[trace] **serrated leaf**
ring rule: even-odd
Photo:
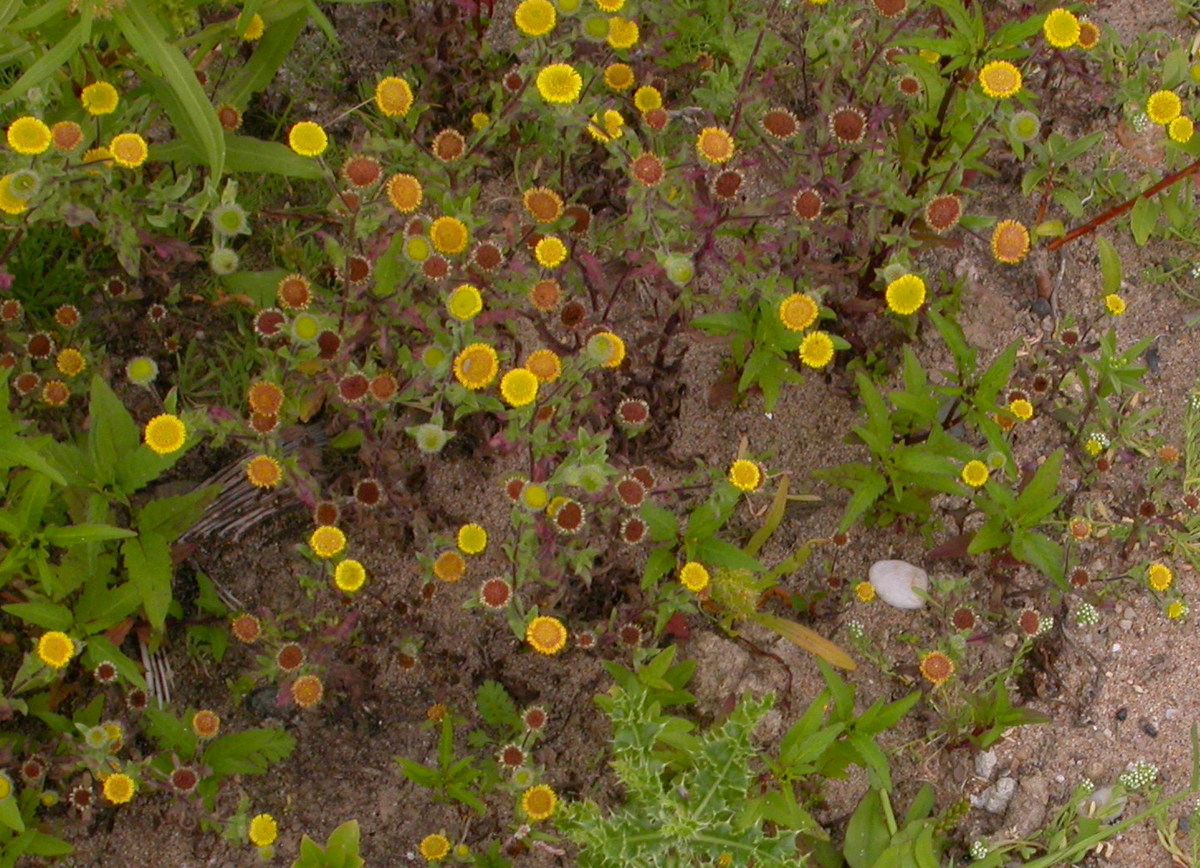
[[[275,728],[261,728],[248,730],[217,738],[205,750],[202,757],[202,763],[210,767],[214,774],[225,776],[235,774],[256,775],[265,773],[271,764],[287,758],[295,748],[296,739],[284,730]]]
[[[476,695],[476,706],[482,720],[489,726],[499,729],[513,729],[521,727],[521,720],[514,703],[504,686],[496,681],[487,679],[478,689]]]

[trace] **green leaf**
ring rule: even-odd
[[[138,538],[125,540],[121,548],[125,566],[131,581],[137,590],[148,620],[156,632],[164,628],[167,610],[171,601],[172,565],[169,547],[165,538],[155,533],[143,533]]]
[[[887,489],[888,485],[887,479],[881,474],[871,471],[869,476],[865,476],[859,480],[859,484],[853,488],[839,527],[840,532],[846,532],[863,514],[867,512]]]
[[[62,38],[43,54],[6,90],[0,94],[0,105],[10,105],[24,97],[31,89],[39,85],[62,68],[70,59],[78,55],[81,48],[91,38],[92,14],[90,10],[81,9],[79,22]]]
[[[502,684],[493,680],[488,680],[482,683],[476,692],[476,706],[483,721],[491,727],[499,729],[516,729],[520,727],[521,720],[512,699]]]
[[[25,824],[20,812],[17,798],[10,794],[10,796],[0,801],[0,824],[18,833],[25,831]],[[5,850],[12,846],[6,842]],[[22,849],[22,853],[28,845],[27,843]],[[0,836],[1,841],[6,836]],[[32,835],[28,840],[32,841]]]
[[[75,619],[70,609],[61,605],[45,601],[10,604],[0,607],[5,612],[28,623],[47,630],[67,632],[74,624]]]
[[[118,468],[127,456],[136,450],[140,440],[139,430],[128,411],[105,380],[97,374],[92,377],[89,404],[91,425],[88,431],[87,446],[92,469],[96,477],[93,481],[104,487],[112,485],[117,477]]]
[[[1122,282],[1122,265],[1120,257],[1115,248],[1107,239],[1097,236],[1096,242],[1102,276],[1103,287],[1106,294],[1111,294],[1119,292]]]
[[[1064,451],[1060,448],[1044,461],[1018,496],[1015,505],[1018,515],[1014,517],[1022,526],[1031,526],[1020,518],[1036,511],[1046,514],[1045,505],[1051,502],[1058,503],[1054,496],[1057,489],[1062,463],[1064,459]]]
[[[75,606],[75,619],[82,632],[92,635],[108,629],[135,612],[141,604],[142,596],[138,585],[131,580],[113,589],[107,588],[103,582],[88,582],[81,596]]]
[[[297,38],[307,22],[308,11],[299,4],[292,3],[287,5],[295,8],[294,12],[273,19],[256,45],[253,54],[230,83],[224,92],[227,102],[243,110],[248,105],[252,95],[265,89],[272,81],[290,53]],[[274,7],[277,13],[283,4]],[[237,171],[230,162],[230,171]]]
[[[265,141],[235,134],[222,130],[225,153],[225,166],[227,171],[255,175],[270,174],[308,180],[318,179],[324,176],[319,161],[298,155],[283,143]],[[162,161],[169,161],[181,166],[193,165],[205,161],[205,155],[194,148],[187,140],[177,139],[160,145],[156,145],[155,158]]]
[[[668,547],[657,547],[651,551],[647,558],[641,581],[641,587],[648,590],[663,577],[669,574],[674,568],[676,564],[676,558],[672,550]]]
[[[988,368],[980,379],[979,384],[974,396],[975,406],[984,413],[991,413],[995,408],[997,395],[1008,383],[1021,341],[1013,341]]]
[[[146,684],[140,665],[121,652],[105,635],[93,634],[88,637],[87,645],[81,658],[86,667],[93,669],[102,661],[112,662],[120,676],[135,687],[145,690]]]
[[[1141,247],[1146,244],[1156,225],[1161,208],[1157,201],[1148,197],[1142,196],[1136,200],[1131,212],[1130,222],[1132,234],[1136,244]]]
[[[761,527],[755,532],[746,546],[744,551],[751,556],[756,556],[764,544],[768,541],[783,519],[787,507],[790,474],[784,473],[781,477],[778,487],[766,516]]]
[[[1065,568],[1063,562],[1063,550],[1060,544],[1039,533],[1020,532],[1014,534],[1011,546],[1013,556],[1036,567],[1045,575],[1060,585],[1064,584]]]
[[[763,567],[761,562],[734,545],[713,537],[709,537],[700,541],[695,547],[693,554],[693,559],[707,565],[745,570],[757,573],[762,571]]]
[[[178,754],[186,760],[190,760],[196,754],[197,738],[189,724],[166,710],[150,706],[142,712],[143,731],[162,752]]]
[[[640,516],[646,523],[651,539],[656,542],[672,542],[676,540],[679,534],[679,525],[678,520],[674,513],[646,499],[642,505],[639,512]]]
[[[886,849],[891,839],[881,801],[881,794],[876,789],[868,789],[851,817],[847,827],[844,849],[844,855],[850,868],[871,868]]]
[[[261,728],[248,730],[217,738],[204,751],[201,762],[210,767],[213,773],[223,777],[234,774],[256,775],[265,773],[271,764],[287,758],[295,748],[296,739],[284,730],[276,728]]]
[[[58,546],[67,547],[84,543],[127,538],[137,535],[133,530],[102,524],[79,524],[65,527],[47,527],[42,534],[48,542]]]
[[[134,525],[142,533],[150,532],[159,535],[169,542],[173,542],[197,521],[207,506],[213,502],[222,489],[219,485],[211,485],[196,490],[185,495],[159,498],[151,501],[144,506],[134,521]]]
[[[995,517],[986,522],[974,535],[968,547],[968,554],[977,554],[994,549],[1007,543],[1011,537],[1003,528],[1003,518]]]

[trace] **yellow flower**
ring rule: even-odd
[[[794,293],[781,301],[778,310],[779,319],[787,329],[794,331],[803,331],[815,322],[819,313],[819,306],[808,294]]]
[[[434,247],[438,252],[446,254],[457,254],[465,250],[469,242],[469,233],[465,224],[460,220],[453,217],[443,216],[434,220],[430,228],[429,237]]]
[[[955,667],[952,661],[943,653],[939,651],[933,651],[924,655],[921,659],[919,668],[922,676],[930,683],[936,686],[942,685],[952,677],[955,671]]]
[[[460,384],[471,390],[483,389],[494,380],[499,370],[498,356],[494,348],[484,343],[476,343],[468,346],[457,355],[453,364],[454,375]]]
[[[323,559],[332,558],[344,550],[346,546],[346,538],[344,532],[335,526],[325,525],[315,529],[310,536],[309,546],[316,556]]]
[[[920,309],[924,303],[926,295],[926,286],[924,281],[921,277],[911,274],[906,274],[889,283],[886,289],[886,299],[889,309],[900,315],[911,315]]]
[[[563,215],[563,200],[558,194],[546,187],[536,187],[522,192],[522,204],[528,214],[539,223],[552,223]]]
[[[265,31],[265,23],[261,15],[255,12],[251,17],[241,37],[243,41],[251,42],[259,40],[263,35]]]
[[[55,669],[60,669],[66,666],[74,655],[76,650],[73,640],[63,632],[57,631],[49,631],[40,637],[37,647],[37,655],[42,662]]]
[[[389,76],[382,79],[377,83],[374,93],[374,102],[381,113],[388,117],[405,116],[412,107],[414,100],[413,92],[408,82],[400,77]]]
[[[514,13],[514,22],[519,30],[527,36],[538,37],[545,35],[554,29],[557,18],[557,13],[553,4],[547,0],[522,0]]]
[[[533,402],[537,397],[539,385],[539,380],[532,372],[524,368],[516,368],[507,372],[503,377],[500,384],[501,395],[512,407],[523,407]]]
[[[834,345],[832,339],[826,332],[818,330],[812,332],[805,336],[799,349],[799,356],[802,363],[807,366],[816,369],[824,368],[831,362],[834,356]]]
[[[1105,307],[1110,315],[1117,316],[1122,315],[1126,309],[1126,302],[1119,294],[1107,294],[1104,298]]]
[[[1001,263],[1010,264],[1020,263],[1028,253],[1030,248],[1030,236],[1028,230],[1022,223],[1009,219],[1001,221],[995,226],[991,240],[991,247],[994,258]]]
[[[144,441],[156,454],[165,455],[175,452],[184,446],[187,434],[187,428],[179,417],[169,414],[162,414],[150,420],[144,428]]]
[[[565,626],[557,618],[545,616],[534,617],[526,629],[526,640],[532,649],[543,655],[552,656],[558,653],[565,647],[568,635]]]
[[[423,188],[419,180],[411,174],[398,174],[390,178],[386,186],[388,198],[395,209],[402,214],[408,214],[419,208],[423,200]]]
[[[539,265],[545,268],[553,268],[559,266],[565,261],[567,254],[567,248],[560,239],[554,236],[547,236],[540,239],[535,246],[535,257]]]
[[[0,772],[0,803],[10,797],[13,791],[12,781],[6,773]]]
[[[470,284],[462,284],[452,291],[447,302],[447,308],[452,317],[461,321],[468,321],[477,315],[483,308],[482,296],[478,288]]]
[[[338,563],[334,572],[334,583],[341,590],[348,593],[353,593],[361,589],[366,579],[366,571],[363,565],[359,561],[347,558]]]
[[[477,131],[481,131],[487,127],[491,121],[490,117],[486,112],[478,111],[472,114],[470,119],[473,128]]]
[[[324,153],[328,145],[328,138],[326,132],[319,124],[309,121],[302,121],[293,125],[289,133],[289,145],[294,152],[301,156],[310,157],[317,157]]]
[[[614,49],[621,50],[630,48],[638,42],[640,32],[637,23],[631,20],[613,16],[609,21],[609,30],[607,38],[608,44]]]
[[[1191,118],[1181,115],[1171,121],[1167,126],[1168,134],[1172,141],[1182,144],[1189,142],[1194,134],[1194,123]]]
[[[639,111],[644,113],[653,109],[661,108],[663,104],[662,96],[659,90],[651,86],[642,86],[635,91],[634,98],[634,102],[635,106]]]
[[[1081,29],[1079,21],[1074,14],[1064,8],[1056,8],[1049,13],[1043,23],[1043,33],[1047,43],[1056,48],[1065,49],[1074,45],[1079,39]]]
[[[552,351],[547,349],[540,349],[531,353],[526,359],[524,367],[529,370],[543,383],[550,383],[556,381],[561,375],[563,369],[560,357]]]
[[[625,358],[626,352],[624,341],[614,333],[605,331],[591,336],[588,340],[586,346],[587,355],[595,362],[606,368],[617,368]]]
[[[114,805],[127,803],[131,801],[136,791],[136,784],[132,778],[122,773],[111,774],[103,781],[103,796]]]
[[[629,65],[622,63],[614,63],[605,68],[603,75],[603,80],[606,86],[615,92],[622,92],[632,87],[635,81],[634,72]]]
[[[1173,600],[1167,605],[1166,612],[1167,617],[1173,620],[1178,620],[1184,617],[1188,612],[1188,608],[1185,602],[1181,600]]]
[[[526,790],[523,794],[521,800],[521,808],[524,814],[532,821],[539,821],[549,818],[554,812],[558,801],[557,796],[552,788],[546,785],[537,785]]]
[[[1159,90],[1151,95],[1148,99],[1146,109],[1146,114],[1152,122],[1161,125],[1167,125],[1180,116],[1182,109],[1182,104],[1178,95],[1168,90]]]
[[[760,467],[754,462],[744,459],[734,461],[728,473],[728,481],[738,489],[744,492],[754,491],[760,487],[762,480],[762,472]]]
[[[718,165],[727,162],[734,155],[736,148],[733,138],[727,131],[714,127],[706,127],[698,134],[695,145],[698,155],[707,162]]]
[[[274,843],[278,836],[278,828],[276,820],[269,814],[262,813],[255,816],[249,824],[248,835],[249,841],[257,847],[267,847]]]
[[[1018,419],[1022,421],[1027,421],[1032,417],[1034,412],[1032,404],[1027,399],[1017,399],[1010,402],[1009,407],[1009,411]]]
[[[488,536],[486,530],[478,524],[471,523],[462,526],[457,533],[457,545],[462,552],[471,555],[481,554],[486,549],[488,542]]]
[[[115,136],[111,139],[107,149],[115,163],[126,168],[137,168],[144,164],[148,157],[148,146],[144,138],[136,133],[123,133]]]
[[[710,583],[710,573],[702,564],[693,561],[685,564],[679,571],[679,581],[687,590],[698,593],[704,590]]]
[[[435,577],[444,582],[455,583],[461,580],[466,572],[467,565],[464,559],[457,551],[448,550],[443,552],[435,559],[432,569]]]
[[[548,493],[544,487],[537,484],[531,483],[525,485],[521,491],[521,498],[524,505],[531,509],[536,511],[545,508],[549,501],[549,497]]]
[[[0,211],[10,215],[17,215],[23,213],[28,207],[28,200],[17,196],[11,192],[11,185],[12,173],[0,177]]]
[[[602,12],[613,13],[620,11],[625,4],[625,0],[595,0],[595,4]]]
[[[1149,566],[1147,573],[1148,584],[1154,591],[1163,592],[1167,590],[1172,586],[1174,579],[1173,571],[1167,566],[1161,563],[1154,563]]]
[[[52,135],[48,126],[39,119],[29,116],[24,116],[14,121],[7,129],[7,141],[10,147],[19,154],[28,155],[34,155],[41,154],[49,148],[52,141]]]
[[[201,709],[194,714],[191,721],[191,726],[195,735],[202,739],[212,739],[219,733],[221,722],[220,717],[210,710]]]
[[[971,460],[966,463],[963,468],[961,474],[962,481],[972,488],[978,488],[984,485],[988,481],[990,474],[989,470],[986,464],[979,460]]]
[[[855,587],[855,594],[858,600],[865,603],[873,601],[877,595],[874,586],[868,581],[861,581]]]
[[[310,708],[316,705],[323,698],[324,688],[321,679],[314,675],[303,675],[295,680],[291,687],[292,698],[300,708]]]
[[[68,377],[74,377],[81,373],[86,369],[87,365],[85,358],[77,349],[71,348],[66,348],[59,353],[56,360],[56,367],[63,374]]]
[[[1015,95],[1022,88],[1022,76],[1018,68],[1008,61],[994,61],[987,64],[981,69],[978,77],[981,88],[987,96],[994,98],[1006,98]]]
[[[572,65],[560,63],[547,66],[538,73],[536,80],[536,86],[539,93],[546,102],[560,104],[570,104],[577,100],[582,90],[582,78]]]
[[[600,114],[592,115],[591,121],[586,130],[592,138],[601,142],[607,142],[621,137],[625,123],[623,116],[615,110],[607,110]]]
[[[90,115],[97,116],[110,114],[117,108],[119,101],[119,94],[115,87],[108,82],[98,81],[84,87],[80,97],[82,106]]]
[[[428,862],[442,861],[450,852],[450,841],[442,834],[432,834],[427,836],[420,842],[419,849],[420,855]]]
[[[278,461],[267,455],[258,455],[248,461],[246,465],[246,476],[254,487],[266,489],[273,488],[279,484],[282,479],[282,469]]]

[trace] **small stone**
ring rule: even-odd
[[[1130,630],[1132,626],[1132,621],[1128,619],[1122,619],[1119,623],[1120,629],[1124,631]]]
[[[1174,708],[1167,708],[1164,712],[1164,716],[1166,720],[1173,720],[1177,718],[1178,714],[1178,710]]]
[[[1016,838],[1026,838],[1030,836],[1044,824],[1050,793],[1049,781],[1039,774],[1020,780],[1017,797],[1012,800],[1007,811],[1004,822],[1006,833]]]
[[[994,750],[987,750],[976,755],[974,763],[975,773],[978,777],[989,781],[998,763],[998,756]]]
[[[869,571],[869,581],[882,601],[896,608],[911,610],[920,609],[925,606],[925,600],[913,590],[928,591],[928,574],[922,569],[901,560],[884,560],[874,563]]]
[[[999,779],[977,796],[971,796],[970,800],[973,806],[994,814],[1004,814],[1016,791],[1017,783],[1015,779],[1006,776]]]

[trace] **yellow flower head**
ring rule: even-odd
[[[1194,134],[1195,127],[1192,118],[1181,115],[1171,121],[1167,126],[1168,134],[1171,140],[1177,143],[1182,144],[1189,142]]]
[[[625,357],[626,350],[624,341],[614,333],[605,331],[591,336],[586,345],[586,350],[588,357],[605,368],[618,368]]]
[[[56,361],[56,367],[62,374],[68,377],[73,377],[83,372],[87,366],[86,360],[82,354],[77,349],[71,348],[65,348],[58,355]]]
[[[554,29],[557,18],[557,13],[553,4],[547,0],[522,0],[514,13],[514,22],[519,30],[527,36],[538,37],[545,35]]]
[[[577,100],[582,90],[582,78],[572,65],[560,63],[546,66],[538,74],[536,80],[536,86],[539,93],[546,102],[558,104],[570,104]]]
[[[465,250],[469,242],[469,233],[465,224],[458,218],[443,216],[434,220],[430,228],[429,237],[434,247],[438,252],[446,254],[457,254]]]
[[[365,582],[367,576],[365,568],[359,561],[347,558],[339,562],[334,572],[334,584],[341,590],[347,593],[354,593],[361,589]]]
[[[202,739],[212,739],[220,732],[221,718],[211,710],[201,709],[194,714],[191,721],[191,726],[195,735]]]
[[[52,136],[50,128],[39,119],[29,116],[24,116],[12,122],[7,130],[7,141],[10,147],[19,154],[28,155],[35,155],[43,153],[51,146]]]
[[[124,804],[131,801],[136,791],[136,782],[130,777],[122,773],[111,774],[103,781],[103,794],[106,800],[115,805]]]
[[[555,617],[539,616],[531,620],[526,631],[526,641],[532,649],[541,654],[551,656],[558,654],[566,645],[568,634],[566,629],[562,622]]]
[[[623,63],[614,63],[605,68],[603,75],[603,81],[608,88],[617,92],[622,92],[632,87],[635,82],[635,76],[631,67]]]
[[[2,802],[10,797],[13,791],[13,786],[11,778],[5,772],[0,772],[0,802]]]
[[[452,550],[443,551],[435,560],[432,569],[435,577],[444,582],[455,583],[461,580],[466,573],[467,563],[459,552]]]
[[[113,137],[108,146],[108,150],[114,162],[125,168],[137,168],[144,164],[148,157],[148,146],[144,138],[136,133],[122,133]]]
[[[1030,246],[1030,236],[1028,230],[1023,224],[1015,220],[1007,219],[999,222],[995,227],[991,239],[991,247],[994,258],[1001,263],[1010,264],[1019,264],[1029,252]]]
[[[251,42],[259,40],[263,35],[265,31],[265,23],[261,15],[255,13],[250,18],[245,30],[241,36],[243,41]]]
[[[613,49],[622,50],[633,47],[639,41],[640,33],[637,23],[631,20],[613,16],[609,21],[609,29],[607,37],[607,42]]]
[[[639,111],[644,113],[654,109],[661,108],[663,104],[661,92],[657,89],[651,86],[642,86],[635,91],[634,98],[634,102],[635,106]]]
[[[419,208],[423,200],[423,188],[419,180],[411,174],[397,174],[390,178],[386,186],[388,198],[392,205],[399,213],[406,214],[411,213]]]
[[[972,488],[978,488],[984,485],[988,480],[990,475],[990,471],[985,463],[976,459],[967,462],[964,466],[961,473],[962,481]]]
[[[561,217],[563,213],[563,200],[558,194],[546,187],[536,187],[522,192],[522,204],[527,213],[535,220],[540,223],[552,223]]]
[[[924,655],[921,659],[919,668],[924,679],[935,686],[940,686],[949,680],[955,672],[955,667],[952,661],[941,651],[933,651]]]
[[[862,581],[855,585],[854,591],[858,600],[865,603],[873,601],[876,596],[876,591],[873,585],[868,581]]]
[[[317,157],[324,153],[328,145],[328,138],[326,132],[319,124],[309,121],[302,121],[293,125],[289,133],[289,145],[294,152],[301,156],[310,157]]]
[[[160,455],[166,455],[174,452],[182,448],[186,440],[187,428],[179,417],[169,414],[162,414],[150,420],[144,428],[144,439],[147,445],[156,453]]]
[[[562,264],[567,256],[567,249],[564,243],[558,238],[554,236],[545,236],[537,242],[534,253],[538,264],[544,268],[554,268]]]
[[[781,301],[778,310],[779,319],[785,327],[792,331],[803,331],[815,322],[819,314],[819,307],[811,296],[801,293],[794,293]]]
[[[447,309],[454,318],[461,321],[467,321],[475,317],[483,308],[482,296],[480,290],[472,284],[462,284],[450,293],[447,303]]]
[[[1126,301],[1119,295],[1114,293],[1104,296],[1104,302],[1107,312],[1114,316],[1120,316],[1126,311]]]
[[[323,698],[324,687],[320,678],[314,675],[302,675],[292,683],[291,692],[293,701],[301,708],[310,708],[316,705]]]
[[[381,113],[389,117],[404,117],[410,110],[414,101],[414,96],[411,87],[407,81],[401,78],[393,76],[389,76],[382,79],[377,83],[374,93],[374,102]]]
[[[475,343],[464,348],[456,357],[453,364],[454,375],[458,382],[468,389],[475,390],[483,389],[495,379],[499,370],[499,361],[495,349],[485,343]]]
[[[419,849],[420,855],[428,862],[442,861],[450,852],[451,846],[449,840],[442,834],[432,834],[427,836],[420,842]]]
[[[524,368],[516,368],[507,372],[501,380],[500,387],[501,394],[505,401],[514,407],[521,407],[529,405],[536,399],[539,387],[539,380],[532,372]]]
[[[1146,109],[1146,114],[1152,122],[1161,125],[1167,125],[1179,117],[1182,111],[1182,103],[1178,95],[1168,90],[1159,90],[1151,95],[1148,99]]]
[[[1043,34],[1048,44],[1055,48],[1064,49],[1069,48],[1078,42],[1081,30],[1080,23],[1074,14],[1064,8],[1056,8],[1049,13],[1043,23]]]
[[[1149,586],[1154,590],[1158,592],[1163,592],[1167,590],[1172,586],[1174,579],[1173,571],[1167,566],[1161,563],[1152,563],[1147,570],[1147,578]]]
[[[595,0],[595,4],[602,12],[613,13],[620,11],[623,7],[626,0]]]
[[[521,797],[521,810],[531,821],[539,821],[549,818],[554,812],[558,801],[557,796],[553,789],[546,785],[537,785],[526,790]]]
[[[256,487],[266,489],[274,488],[281,482],[283,474],[279,462],[270,456],[266,455],[258,455],[248,461],[246,465],[246,477]]]
[[[981,88],[987,96],[999,99],[1013,96],[1020,91],[1022,84],[1022,76],[1018,68],[1008,61],[994,61],[987,64],[980,70],[978,78]]]
[[[466,554],[473,555],[479,554],[486,550],[488,542],[488,536],[486,530],[478,524],[471,523],[462,526],[457,533],[457,544],[460,550]]]
[[[310,536],[309,547],[317,557],[324,559],[332,558],[343,551],[346,546],[346,538],[344,532],[335,526],[325,525],[315,529]]]
[[[0,177],[0,211],[10,215],[17,215],[23,213],[28,207],[28,200],[14,194],[11,189],[12,173]]]
[[[592,116],[587,131],[591,137],[597,141],[604,142],[610,141],[621,137],[624,131],[625,121],[623,116],[617,111],[610,109]]]
[[[722,164],[731,159],[736,150],[736,145],[731,135],[725,130],[714,127],[705,127],[698,135],[696,142],[696,150],[699,156],[705,161],[712,164]]]
[[[255,816],[250,822],[248,832],[248,840],[257,847],[267,847],[274,843],[278,836],[278,828],[276,820],[269,814],[262,813]]]
[[[1186,616],[1188,612],[1187,604],[1181,600],[1173,600],[1166,606],[1166,613],[1167,617],[1173,620],[1179,620]]]
[[[801,361],[805,366],[817,369],[825,368],[833,359],[835,349],[831,336],[825,332],[819,330],[808,333],[803,340],[799,349],[799,356]]]
[[[526,359],[524,367],[532,372],[541,383],[550,383],[556,381],[561,375],[563,368],[561,359],[556,353],[547,349],[534,350]]]
[[[55,669],[61,669],[66,666],[74,655],[76,650],[74,642],[67,634],[59,631],[49,631],[40,637],[37,647],[37,655],[42,662]]]
[[[98,81],[84,87],[80,97],[82,106],[90,115],[97,116],[110,114],[117,108],[119,101],[119,93],[112,84],[102,81]]]
[[[1020,398],[1010,402],[1009,407],[1009,411],[1018,419],[1022,421],[1027,421],[1032,418],[1034,412],[1032,404],[1026,399]]]
[[[679,571],[679,581],[686,589],[695,593],[700,593],[710,584],[710,573],[702,564],[693,561],[685,564]]]
[[[738,489],[744,492],[754,491],[760,487],[762,480],[762,470],[755,462],[744,459],[738,459],[732,464],[728,474],[728,481]]]
[[[479,131],[485,130],[491,122],[490,114],[480,111],[472,113],[470,121],[474,130]]]
[[[886,299],[889,309],[898,314],[907,316],[917,312],[924,303],[926,295],[926,286],[924,281],[921,277],[911,274],[906,274],[889,283],[886,289]]]

